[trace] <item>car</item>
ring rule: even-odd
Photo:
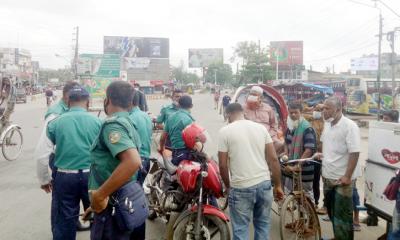
[[[27,103],[27,93],[25,89],[23,88],[17,88],[16,91],[16,100],[17,104],[19,102]]]

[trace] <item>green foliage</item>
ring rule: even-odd
[[[216,81],[218,85],[232,85],[232,78],[233,80],[232,70],[231,66],[228,64],[213,64],[208,67],[205,77],[205,81],[210,83],[214,83],[216,79]]]
[[[267,80],[274,79],[275,73],[274,69],[269,63],[269,48],[260,46],[256,42],[250,41],[245,41],[243,42],[239,42],[234,49],[234,55],[231,60],[233,61],[237,60],[241,60],[242,67],[240,71],[240,76],[239,83],[241,84],[262,82]]]
[[[70,69],[60,69],[56,70],[50,69],[42,69],[40,70],[39,71],[39,82],[43,83],[47,83],[49,79],[56,78],[58,78],[60,82],[64,82],[74,80],[73,74],[72,73]]]
[[[178,82],[179,83],[185,84],[185,85],[190,83],[197,84],[200,82],[200,78],[196,74],[187,72],[184,70],[182,65],[179,67],[174,67],[172,71],[172,77],[176,79]]]

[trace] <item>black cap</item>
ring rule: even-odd
[[[69,100],[72,101],[80,101],[87,100],[90,96],[89,92],[83,87],[81,86],[74,86],[69,92]]]

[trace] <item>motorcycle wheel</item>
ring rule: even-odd
[[[215,216],[208,215],[204,215],[202,224],[201,229],[201,235],[200,240],[230,240],[230,233],[229,228],[227,222],[226,222]],[[192,213],[180,221],[174,230],[173,237],[174,240],[180,240],[195,239],[194,233],[194,229],[197,213]]]

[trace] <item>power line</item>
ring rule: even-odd
[[[318,59],[307,61],[306,61],[307,63],[319,61],[323,61],[330,60],[330,59],[345,55],[347,55],[348,54],[371,46],[376,45],[376,42],[372,42],[374,43],[370,43],[367,45],[354,49],[344,52],[341,53],[330,57]]]
[[[355,0],[348,0],[348,1],[361,5],[366,6],[371,8],[375,8],[377,7],[373,6],[360,2],[359,2]]]
[[[380,3],[388,9],[394,14],[400,18],[400,14],[399,14],[395,11],[389,6],[381,0],[378,0]]]

